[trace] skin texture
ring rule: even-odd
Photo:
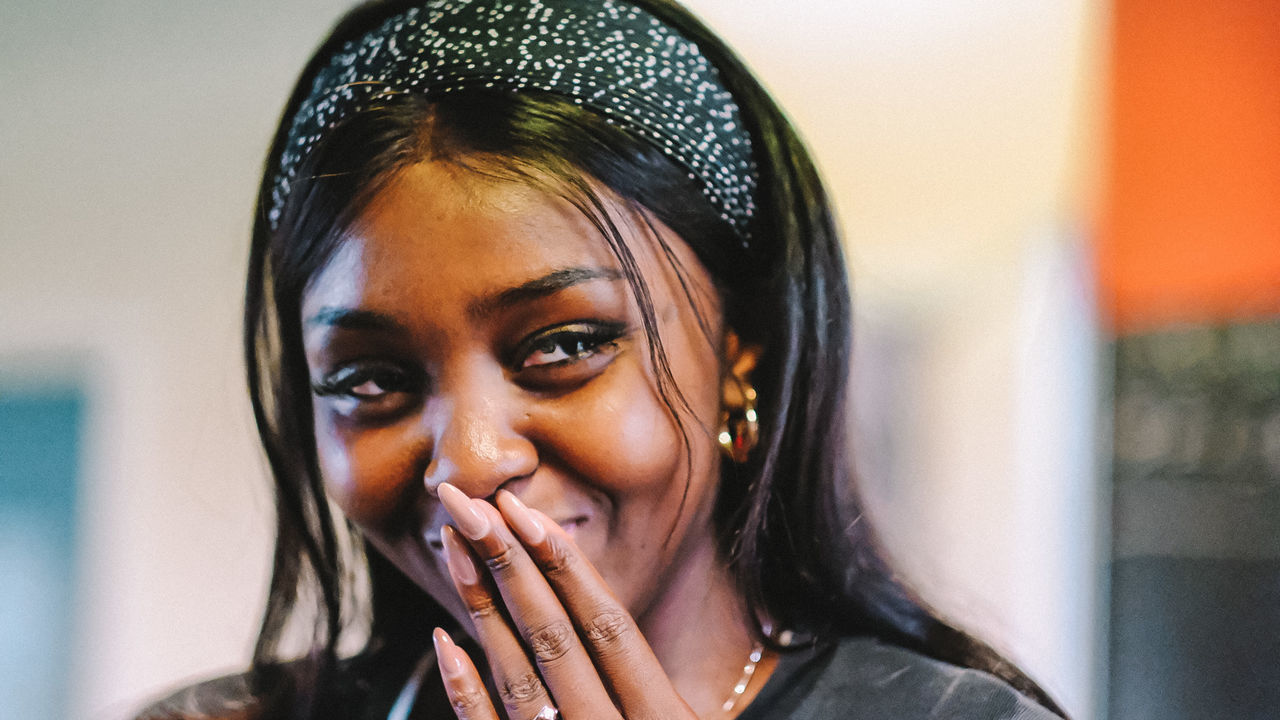
[[[751,641],[741,602],[716,552],[709,518],[718,486],[720,456],[714,437],[724,403],[740,402],[738,378],[747,379],[757,354],[726,333],[710,278],[682,241],[657,224],[684,270],[687,293],[641,219],[603,196],[647,282],[673,378],[689,406],[678,406],[685,437],[660,395],[638,306],[613,254],[590,221],[560,197],[452,164],[433,160],[406,167],[378,194],[327,266],[314,278],[303,297],[304,347],[313,385],[318,456],[328,493],[374,545],[477,635],[511,717],[534,716],[549,684],[578,699],[563,717],[602,717],[600,703],[673,717],[712,714],[738,676]],[[596,621],[604,607],[639,632],[621,633],[623,663],[602,663]],[[538,634],[549,622],[578,630],[567,661],[546,668]],[[477,693],[474,670],[451,675],[455,647],[445,642],[441,668],[452,692]],[[538,543],[515,531],[530,516],[546,535]],[[455,587],[463,557],[483,561]],[[443,543],[441,531],[448,523],[464,531]],[[574,569],[557,579],[555,567],[567,558]],[[531,646],[540,665],[533,670],[523,649]],[[492,611],[504,605],[515,627]],[[447,544],[454,561],[452,579],[445,561]]]

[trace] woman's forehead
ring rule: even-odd
[[[380,295],[390,301],[402,293],[424,289],[476,296],[491,293],[495,287],[515,287],[540,277],[569,270],[622,277],[621,265],[600,227],[577,206],[541,183],[522,182],[479,173],[448,163],[425,162],[412,165],[399,172],[372,200],[323,269],[313,279],[304,298],[304,308],[369,301]],[[650,227],[637,215],[602,191],[596,196],[615,224],[644,277],[655,273],[657,256]]]
[[[635,312],[638,299],[628,281],[640,281],[652,309],[662,317],[719,318],[720,301],[710,277],[687,244],[664,225],[601,191],[595,197],[616,227],[625,264],[601,227],[578,206],[544,186],[471,173],[428,161],[405,168],[381,190],[320,272],[313,278],[302,298],[302,321],[352,309],[367,310],[395,320],[403,327],[435,325],[439,322],[473,323],[494,315],[488,309],[518,309],[530,301],[553,297],[570,287],[576,300]]]

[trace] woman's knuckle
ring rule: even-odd
[[[583,624],[584,634],[591,643],[597,647],[605,648],[620,645],[630,634],[632,625],[625,613],[615,608],[609,608],[595,614]]]
[[[511,569],[520,553],[515,546],[508,545],[496,554],[485,559],[485,563],[492,574],[496,575],[505,573]]]
[[[493,618],[501,616],[500,610],[492,598],[487,596],[469,599],[467,603],[469,614],[473,620],[478,624],[484,622]]]
[[[545,692],[540,678],[536,673],[526,672],[513,677],[505,678],[497,690],[504,703],[509,707],[524,704],[539,697]]]
[[[571,572],[577,564],[578,556],[563,542],[557,539],[550,543],[549,551],[544,561],[543,566],[544,573],[550,576],[562,575]]]
[[[459,718],[465,719],[474,716],[476,712],[483,709],[488,701],[488,697],[483,691],[476,689],[455,692],[452,696],[451,703]]]
[[[572,648],[575,637],[574,632],[570,624],[565,621],[555,621],[534,629],[530,632],[529,643],[531,649],[538,661],[545,663],[553,662],[563,656]]]

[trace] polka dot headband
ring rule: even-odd
[[[316,75],[311,92],[294,115],[273,188],[268,218],[273,229],[278,228],[282,210],[303,161],[328,131],[388,93],[414,92],[430,96],[467,89],[496,88],[513,90],[534,89],[558,94],[603,115],[606,120],[650,141],[700,183],[705,195],[746,242],[757,176],[749,137],[741,123],[740,110],[713,67],[696,46],[654,16],[625,2],[612,0],[431,0],[389,18],[374,30],[345,44]]]

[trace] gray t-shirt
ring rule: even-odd
[[[846,638],[784,653],[764,688],[736,720],[1047,720],[1057,717],[993,676],[983,672],[963,669],[869,638]],[[136,720],[246,719],[262,717],[244,675],[218,679],[186,688],[144,710]],[[385,692],[371,694],[367,682],[364,691],[338,695],[336,702],[349,704],[346,711],[334,711],[331,716],[349,718],[384,718],[403,682],[398,674],[395,682],[386,684]],[[425,701],[414,707],[412,717],[452,717],[451,712],[431,713]],[[434,679],[429,683],[437,699],[443,701],[443,691]]]
[[[784,654],[763,689],[737,720],[832,720],[848,718],[868,720],[1051,720],[1058,717],[997,678],[984,672],[956,667],[907,650],[867,638],[846,638],[839,641]]]

